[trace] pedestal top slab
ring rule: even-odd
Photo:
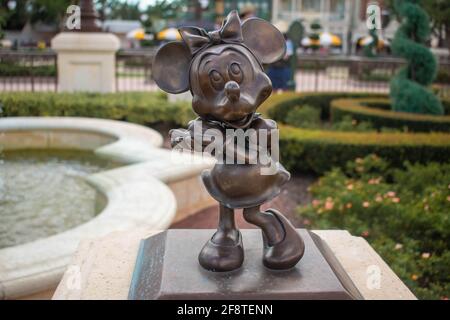
[[[118,37],[111,33],[99,33],[69,32],[62,32],[55,36],[51,41],[51,48],[58,52],[65,51],[106,51],[115,52],[120,49],[120,41]]]

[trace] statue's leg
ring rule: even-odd
[[[280,270],[289,269],[295,266],[302,257],[304,253],[304,242],[290,221],[279,212],[273,209],[261,212],[259,206],[255,207],[243,209],[244,219],[248,222],[260,227],[262,231],[264,246],[263,262],[265,266],[271,269],[276,269]]]
[[[221,204],[219,212],[219,223],[217,231],[209,241],[204,246],[199,255],[199,261],[202,267],[208,270],[220,272],[231,271],[237,269],[242,265],[244,256],[242,240],[242,236],[235,224],[234,214],[234,210]]]

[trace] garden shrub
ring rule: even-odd
[[[359,121],[354,119],[350,116],[344,116],[337,121],[333,122],[331,127],[329,129],[344,132],[366,132],[375,131],[375,128],[373,126],[371,122],[363,121]]]
[[[320,126],[321,118],[320,120],[321,112],[318,108],[313,107],[306,105],[299,108],[294,108],[286,115],[285,123],[296,127],[309,128],[317,128]]]
[[[266,113],[268,117],[281,122],[286,123],[287,114],[296,108],[299,108],[304,105],[308,105],[317,108],[321,110],[321,120],[328,120],[330,117],[330,106],[332,100],[343,98],[383,98],[387,95],[367,93],[338,93],[326,92],[316,93],[300,94],[292,92],[273,95],[259,108],[259,112]]]
[[[175,125],[185,125],[190,120],[195,117],[188,103],[178,102],[174,103],[167,101],[166,95],[161,93],[122,93],[110,94],[68,93],[0,93],[0,106],[2,110],[1,116],[63,116],[86,117],[93,117],[127,121],[145,125],[159,123],[163,122]]]
[[[430,25],[429,18],[425,11],[420,7],[420,1],[416,0],[395,1],[396,10],[402,20],[402,24],[398,29],[392,43],[392,50],[394,54],[404,57],[407,61],[407,66],[401,70],[391,82],[390,90],[393,110],[397,111],[430,114],[443,114],[443,108],[438,98],[426,87],[431,85],[436,76],[437,64],[436,59],[426,44],[430,34]]]
[[[51,65],[33,66],[33,67],[25,65],[20,65],[13,62],[9,63],[1,62],[0,65],[0,76],[7,77],[14,77],[29,76],[33,75],[37,77],[55,77],[57,73],[56,67],[55,65]]]
[[[295,172],[304,172],[321,174],[329,170],[333,167],[343,167],[348,161],[358,157],[363,157],[372,153],[376,153],[389,160],[393,166],[402,167],[405,160],[416,163],[426,163],[431,161],[440,162],[447,162],[450,157],[450,135],[442,133],[408,133],[386,132],[381,133],[375,132],[341,132],[326,130],[311,130],[284,126],[280,126],[280,154],[281,160],[288,170]]]
[[[418,114],[403,112],[395,112],[387,109],[389,105],[389,100],[381,98],[363,98],[359,99],[341,99],[333,100],[331,104],[331,118],[333,122],[341,121],[344,116],[349,116],[358,121],[369,121],[375,128],[379,129],[383,127],[398,128],[407,127],[408,131],[423,132],[437,131],[450,132],[450,115],[445,116],[441,116]]]
[[[450,217],[450,163],[441,164],[431,163],[424,165],[405,163],[405,170],[393,169],[389,163],[374,154],[348,162],[344,168],[335,168],[327,173],[310,189],[314,198],[311,204],[299,209],[304,224],[317,229],[347,229],[351,234],[364,236],[373,247],[383,258],[393,270],[418,297],[424,299],[444,299],[450,295]]]

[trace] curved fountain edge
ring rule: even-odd
[[[67,265],[81,240],[105,235],[111,232],[146,226],[156,231],[168,228],[175,217],[177,208],[174,194],[166,184],[198,175],[203,169],[211,167],[212,161],[204,160],[189,164],[174,158],[169,150],[159,149],[163,141],[161,135],[152,129],[129,123],[103,119],[58,117],[34,118],[21,117],[0,119],[0,133],[15,132],[34,132],[40,137],[31,144],[35,148],[56,148],[89,149],[101,156],[128,163],[129,165],[87,176],[88,182],[107,197],[108,201],[106,208],[92,220],[67,231],[42,239],[9,248],[0,249],[0,299],[9,299],[21,297],[56,287]],[[11,142],[3,139],[3,147],[11,150],[13,143],[24,143],[23,148],[27,147],[27,140]],[[86,142],[89,133],[93,134],[93,138]],[[77,142],[76,133],[82,134]]]

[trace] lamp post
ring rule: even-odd
[[[91,0],[80,0],[79,5],[80,3],[81,15],[81,32],[102,32],[102,30],[100,26],[99,19],[98,15],[94,7],[93,1]]]

